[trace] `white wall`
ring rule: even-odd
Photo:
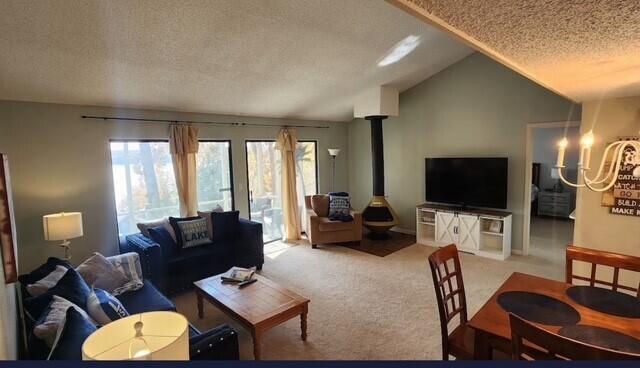
[[[343,149],[337,160],[336,189],[348,187],[346,172],[348,155],[347,138],[348,129],[346,123],[335,123],[184,113],[51,104],[0,101],[0,152],[8,153],[12,172],[20,267],[20,272],[26,272],[35,267],[52,255],[62,256],[61,250],[52,243],[43,241],[42,228],[42,215],[62,211],[82,211],[84,224],[84,237],[71,241],[74,261],[79,262],[97,250],[108,256],[117,252],[117,229],[109,146],[109,139],[168,139],[168,124],[94,120],[83,120],[81,115],[113,115],[144,118],[229,122],[244,122],[260,124],[330,125],[330,129],[297,128],[299,139],[317,140],[320,192],[329,191],[331,183],[331,167],[327,147]],[[245,157],[245,139],[275,139],[279,127],[234,127],[210,125],[198,125],[201,139],[230,139],[232,144],[235,202],[243,217],[247,217],[248,209]]]
[[[415,230],[415,206],[424,202],[424,157],[467,156],[500,156],[509,158],[508,210],[514,212],[512,245],[516,249],[522,249],[526,124],[532,122],[578,120],[580,116],[580,109],[567,100],[543,88],[501,65],[480,54],[475,53],[401,94],[399,116],[390,118],[383,122],[386,196],[400,217],[400,228]],[[365,207],[372,195],[370,127],[367,121],[356,118],[349,127],[349,184],[355,207],[361,209]]]
[[[574,244],[585,247],[599,249],[631,255],[640,256],[640,217],[611,214],[609,208],[601,206],[602,194],[585,189],[579,189],[577,195],[576,219],[574,231]],[[581,130],[586,133],[592,128],[596,138],[592,151],[591,164],[592,168],[599,164],[607,142],[611,142],[622,136],[640,136],[640,96],[583,102],[583,116]],[[633,278],[626,274],[620,277],[629,277],[629,281],[636,287],[640,279],[640,275]],[[586,267],[582,267],[582,271],[586,273]]]

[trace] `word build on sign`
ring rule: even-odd
[[[640,176],[634,175],[634,170],[638,171],[636,165],[624,163],[626,164],[622,165],[613,191],[614,203],[611,209],[611,213],[632,216],[640,216]]]

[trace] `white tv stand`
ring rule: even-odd
[[[488,210],[460,208],[449,206],[425,203],[416,207],[416,239],[418,243],[428,245],[441,247],[452,243],[456,244],[459,250],[481,256],[500,260],[504,260],[511,255],[511,242],[512,214],[507,212]]]

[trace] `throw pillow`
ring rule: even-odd
[[[160,245],[164,257],[168,259],[172,258],[179,250],[177,244],[170,235],[166,228],[162,226],[149,229],[150,239]]]
[[[161,226],[165,227],[175,242],[177,239],[175,232],[168,219],[164,218],[162,219],[151,220],[146,222],[138,223],[137,226],[140,231],[144,236],[149,237],[149,229]]]
[[[50,257],[45,263],[29,273],[29,274],[20,275],[18,279],[24,285],[34,284],[34,283],[50,274],[59,264],[67,268],[71,268],[71,265],[67,261],[59,259],[54,257]]]
[[[73,303],[83,309],[85,309],[88,296],[91,290],[84,280],[73,268],[69,268],[65,275],[60,279],[56,285],[48,290],[44,293],[38,296],[26,298],[23,302],[25,311],[27,315],[32,321],[36,321],[39,316],[41,316],[53,299],[53,296],[59,296]]]
[[[90,320],[90,318],[84,310],[73,303],[63,298],[56,295],[45,311],[36,323],[33,332],[35,336],[44,341],[49,348],[53,346],[59,326],[64,321],[66,314],[67,308],[75,308],[82,316],[88,320]]]
[[[112,291],[128,282],[128,278],[101,254],[96,252],[76,268],[76,270],[83,278],[87,284],[93,287],[103,289],[112,292]]]
[[[189,217],[181,218],[169,217],[169,220],[170,224],[174,231],[178,248],[182,248],[183,247],[182,240],[182,236],[180,232],[180,229],[177,223],[183,221],[189,221],[199,219],[199,218],[200,217],[197,216],[193,217]]]
[[[140,262],[138,253],[132,252],[122,254],[109,257],[106,259],[126,276],[127,282],[123,285],[113,290],[112,294],[117,296],[127,291],[138,290],[144,286]]]
[[[48,290],[56,285],[59,281],[66,273],[68,269],[67,267],[61,265],[57,265],[55,269],[50,273],[48,275],[32,284],[26,285],[26,289],[29,295],[33,296],[37,296],[43,294]]]
[[[58,329],[57,334],[50,353],[47,360],[82,360],[82,346],[84,342],[91,334],[97,330],[96,326],[87,319],[74,308],[67,308],[66,315],[64,321]]]
[[[87,310],[89,314],[99,325],[103,326],[115,320],[128,316],[129,314],[120,301],[114,296],[104,290],[94,288],[88,298],[87,303]]]
[[[328,217],[329,213],[329,205],[330,199],[328,195],[313,195],[311,198],[311,207],[318,217]]]
[[[203,218],[199,218],[195,220],[186,221],[182,221],[176,222],[180,230],[181,240],[183,249],[186,248],[207,244],[211,242],[208,235],[207,221]]]
[[[350,198],[347,193],[341,192],[336,193],[329,193],[329,219],[335,221],[352,221],[353,219],[350,215]]]
[[[213,228],[217,230],[214,233],[214,243],[225,241],[230,241],[236,238],[239,230],[239,211],[229,211],[220,213],[212,212],[212,218]]]
[[[224,212],[223,208],[219,205],[218,205],[211,211],[199,211],[197,212],[199,217],[205,218],[207,220],[207,224],[209,236],[209,239],[213,240],[213,226],[211,214],[213,212]]]

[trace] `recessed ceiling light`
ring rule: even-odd
[[[410,53],[419,45],[420,41],[420,36],[410,35],[405,38],[392,47],[388,53],[376,64],[380,67],[386,66],[394,63],[400,60],[406,56]]]

